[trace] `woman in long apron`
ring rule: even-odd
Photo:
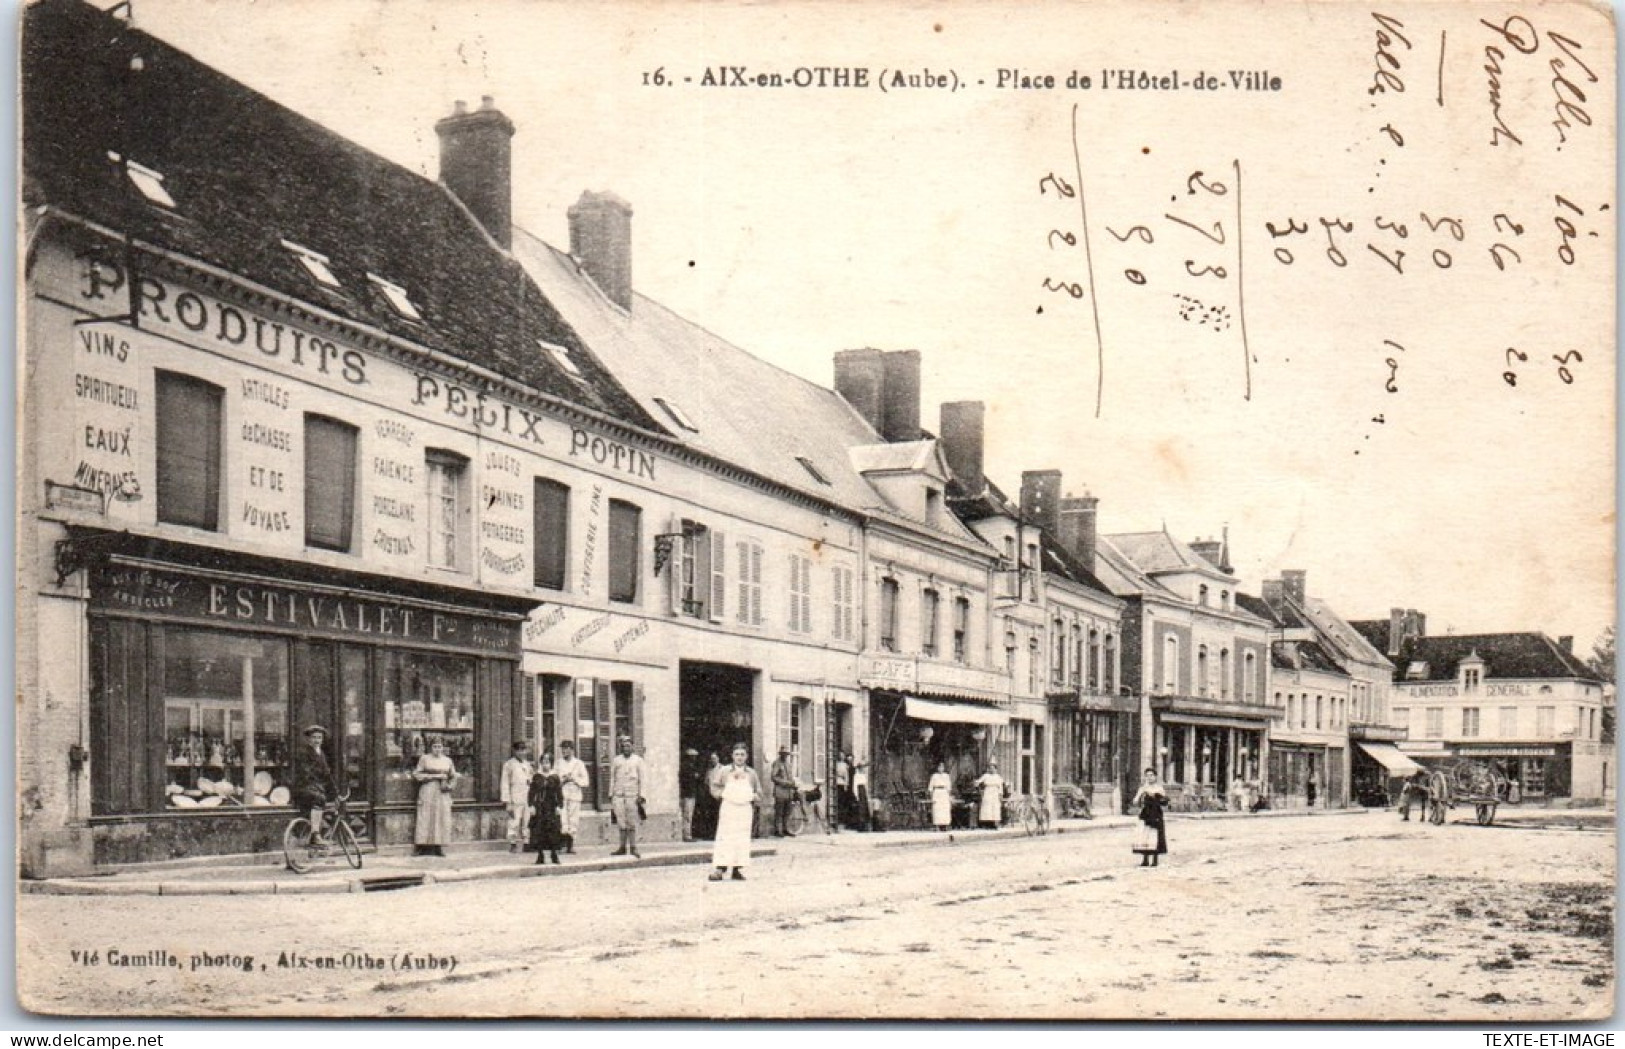
[[[980,791],[980,803],[978,813],[978,821],[980,826],[986,829],[996,829],[1002,821],[1002,807],[1006,784],[999,772],[996,760],[989,760],[986,772],[975,781],[975,785]]]
[[[451,758],[445,754],[443,739],[436,737],[431,740],[429,753],[421,755],[412,776],[419,783],[414,838],[414,854],[444,856],[444,846],[451,840],[453,790],[459,776]]]
[[[1142,785],[1131,803],[1131,807],[1139,806],[1139,824],[1137,828],[1133,851],[1141,856],[1141,866],[1158,866],[1158,856],[1167,852],[1164,817],[1167,800],[1166,794],[1154,769],[1146,768],[1143,774]]]
[[[721,774],[712,779],[712,790],[719,803],[717,826],[713,855],[714,870],[709,880],[719,882],[730,867],[733,880],[745,880],[743,868],[749,864],[753,815],[761,796],[760,782],[755,771],[747,765],[748,748],[741,742],[735,745],[732,752],[732,764],[724,768]]]
[[[927,785],[931,802],[932,822],[939,832],[948,830],[952,817],[952,780],[947,772],[945,763],[939,762]]]

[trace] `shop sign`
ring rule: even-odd
[[[294,631],[304,635],[370,641],[386,641],[515,655],[520,653],[520,624],[328,589],[198,577],[146,567],[114,565],[99,572],[92,584],[92,605],[100,610],[158,615],[223,626],[258,627]]]
[[[1506,758],[1513,757],[1526,757],[1535,758],[1555,756],[1555,747],[1501,747],[1485,746],[1470,748],[1458,748],[1457,755],[1463,757]]]
[[[860,682],[866,687],[914,688],[916,684],[916,666],[914,660],[893,658],[870,657],[866,662]]]

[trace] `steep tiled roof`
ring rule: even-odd
[[[28,204],[43,204],[148,244],[214,267],[337,315],[507,376],[541,392],[649,427],[654,423],[606,372],[588,360],[579,380],[571,378],[538,346],[538,338],[576,350],[580,339],[522,271],[443,187],[361,148],[142,31],[77,0],[41,0],[26,11],[22,52],[24,192]],[[149,202],[110,153],[160,174],[173,209]],[[342,289],[328,289],[311,275],[282,241],[322,254]],[[370,273],[402,288],[422,320],[404,317]]]
[[[1374,645],[1348,621],[1344,620],[1331,606],[1321,599],[1309,597],[1307,601],[1307,614],[1331,652],[1336,657],[1368,664],[1385,664],[1389,662],[1382,649]],[[1382,646],[1386,648],[1386,629]]]
[[[1285,625],[1280,618],[1262,598],[1237,591],[1235,595],[1235,602],[1238,607],[1275,626]]]
[[[1331,656],[1315,641],[1279,641],[1271,644],[1271,661],[1274,668],[1284,670],[1307,670],[1347,676],[1345,672]]]
[[[1063,578],[1106,596],[1110,596],[1111,592],[1104,583],[1077,558],[1046,531],[1041,533],[1043,565],[1045,572],[1057,574]]]
[[[1142,594],[1172,598],[1176,596],[1170,590],[1140,570],[1115,544],[1115,537],[1101,536],[1097,541],[1094,573],[1112,594],[1121,597]]]
[[[1133,561],[1141,571],[1152,574],[1171,571],[1198,570],[1223,573],[1217,567],[1165,531],[1115,534],[1109,537],[1120,552]]]
[[[684,443],[718,459],[826,501],[858,510],[878,504],[880,497],[852,465],[848,449],[880,441],[874,430],[837,394],[773,366],[643,296],[635,295],[631,311],[621,310],[600,293],[571,257],[517,227],[513,232],[514,254],[595,354],[649,414],[661,417],[666,429]],[[657,402],[673,406],[694,428],[684,427]],[[806,458],[823,482],[799,459]]]
[[[1383,654],[1386,659],[1390,633],[1390,621],[1385,620],[1352,620],[1348,621],[1350,627],[1376,651]]]
[[[882,472],[926,472],[933,475],[946,474],[941,463],[937,444],[933,439],[891,443],[872,443],[850,448],[850,458],[861,473]]]
[[[1406,670],[1414,661],[1427,664],[1427,677],[1413,680],[1455,680],[1460,660],[1475,653],[1485,661],[1484,679],[1541,679],[1580,678],[1595,681],[1597,677],[1583,662],[1541,632],[1449,635],[1410,639],[1396,659],[1395,681],[1406,680]]]

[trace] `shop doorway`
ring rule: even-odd
[[[757,672],[749,668],[734,665],[685,661],[679,665],[679,750],[695,749],[704,761],[709,753],[716,753],[722,764],[729,761],[733,745],[741,741],[751,748],[751,763],[764,773],[771,756],[758,755],[754,730],[753,709]]]

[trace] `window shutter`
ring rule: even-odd
[[[610,767],[613,755],[616,751],[613,735],[613,695],[610,682],[597,680],[594,684],[594,700],[596,723],[596,797],[599,808],[608,807],[610,784]]]
[[[762,598],[762,573],[763,547],[756,545],[751,547],[751,578],[752,582],[751,599],[751,624],[758,626],[763,625]]]
[[[569,532],[568,527],[569,487],[547,478],[535,478],[533,488],[533,562],[534,583],[537,587],[559,590],[564,588],[567,573]]]
[[[791,746],[791,700],[782,698],[777,701],[777,747],[782,748],[787,748]],[[777,752],[773,757],[776,761]]]
[[[719,621],[724,617],[726,592],[725,554],[726,546],[724,533],[713,529],[710,533],[711,549],[710,609],[708,614],[713,621]]]
[[[357,429],[347,424],[321,416],[306,414],[305,419],[305,541],[308,546],[348,552],[352,544],[355,497]]]
[[[687,552],[688,537],[682,534],[682,524],[680,518],[672,517],[667,528],[667,533],[672,536],[671,554],[666,563],[667,580],[668,610],[671,615],[680,615],[682,610],[682,588],[683,560]]]
[[[808,633],[812,632],[811,600],[811,558],[801,558],[799,564],[801,576],[799,597],[801,630]]]
[[[816,783],[823,781],[826,777],[827,753],[827,744],[826,703],[816,702],[810,705],[810,715],[813,721],[814,742],[812,763],[810,768],[806,769],[806,777]]]
[[[737,557],[738,599],[736,613],[736,618],[739,623],[747,625],[750,621],[750,584],[749,579],[750,563],[750,544],[741,540],[737,545]]]
[[[645,702],[644,686],[640,683],[632,683],[632,709],[631,713],[632,733],[638,753],[647,755],[648,751],[648,745],[645,735],[645,722],[644,718]]]
[[[156,386],[156,512],[159,521],[218,531],[221,462],[222,388],[187,376],[159,371]]]

